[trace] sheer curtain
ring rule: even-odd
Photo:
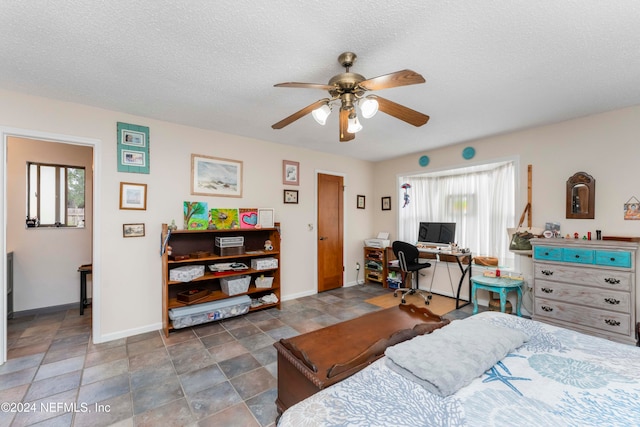
[[[461,248],[470,248],[474,256],[491,256],[498,257],[501,265],[513,265],[514,256],[508,249],[507,227],[513,226],[515,193],[515,182],[514,161],[509,161],[440,172],[400,177],[400,185],[407,183],[412,187],[408,190],[410,197],[410,204],[399,209],[399,239],[409,242],[417,242],[419,222],[456,222],[456,242]],[[399,199],[405,195],[404,190]]]

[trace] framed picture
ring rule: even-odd
[[[243,163],[242,161],[192,154],[191,175],[191,195],[233,197],[242,197]]]
[[[149,161],[149,127],[119,122],[118,121],[117,128],[118,172],[122,172],[143,173],[150,174]]]
[[[381,201],[382,203],[382,210],[391,210],[391,197],[387,196],[388,197],[382,197]]]
[[[283,184],[288,185],[299,185],[299,172],[300,174],[299,166],[299,162],[296,162],[287,160],[283,160]]]
[[[257,225],[261,228],[272,228],[275,226],[274,217],[274,208],[258,208],[258,223]]]
[[[357,198],[357,208],[360,209],[365,209],[365,196],[363,195],[358,195]]]
[[[147,184],[142,184],[122,182],[120,184],[120,209],[133,210],[146,210],[147,200]]]
[[[258,223],[258,215],[257,208],[239,208],[239,214],[240,228],[245,229],[249,228],[250,229],[255,228]]]
[[[240,228],[239,219],[239,210],[236,208],[212,208],[209,213],[210,223],[214,225],[216,229],[231,229]]]
[[[289,190],[285,189],[284,192],[284,203],[287,204],[297,204],[298,202],[298,190]]]
[[[127,238],[130,237],[141,237],[145,236],[145,223],[134,223],[132,224],[123,224],[123,237]]]

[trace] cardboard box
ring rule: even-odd
[[[183,266],[171,269],[169,272],[169,280],[174,281],[188,282],[196,278],[200,277],[204,275],[204,265],[189,265],[187,266]]]
[[[176,297],[177,300],[181,302],[188,303],[199,300],[210,294],[210,289],[190,289],[190,290],[179,292]]]

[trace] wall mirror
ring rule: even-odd
[[[571,219],[594,219],[595,193],[595,181],[592,176],[584,172],[578,172],[568,179],[566,185],[566,218]]]

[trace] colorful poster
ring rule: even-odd
[[[209,213],[209,222],[214,229],[231,229],[240,228],[239,221],[239,213],[238,209],[220,208],[212,208]]]
[[[191,230],[207,230],[209,222],[208,211],[208,206],[206,202],[191,202],[185,201],[183,209],[184,217],[184,229]]]
[[[258,219],[257,208],[240,208],[239,211],[239,216],[240,228],[253,228],[257,225]]]

